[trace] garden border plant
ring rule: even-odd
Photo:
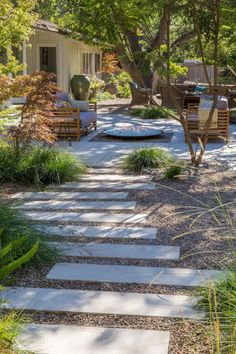
[[[41,186],[47,185],[53,183],[59,184],[68,181],[74,180],[82,174],[86,172],[87,168],[84,162],[71,154],[58,149],[40,146],[32,146],[22,150],[15,150],[14,145],[4,142],[0,142],[0,184],[11,182]]]

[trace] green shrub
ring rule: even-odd
[[[181,174],[183,170],[183,166],[179,163],[173,163],[175,164],[171,164],[166,167],[164,172],[164,176],[169,179],[173,179],[177,177]]]
[[[123,71],[122,71],[116,76],[116,80],[118,84],[122,85],[127,84],[132,81],[131,77],[130,76],[127,72]]]
[[[35,146],[28,150],[21,151],[17,154],[13,146],[6,143],[0,143],[0,183],[7,182],[19,182],[27,184],[46,185],[53,183],[61,183],[75,179],[78,176],[86,172],[86,167],[84,163],[69,153],[60,151],[53,148],[41,147]]]
[[[121,98],[129,98],[131,95],[131,91],[129,85],[130,84],[126,84],[120,85],[119,83],[118,87],[118,91],[117,96]]]
[[[115,95],[113,95],[109,92],[105,91],[98,91],[97,96],[95,100],[96,101],[103,101],[115,99]]]
[[[161,168],[165,167],[169,163],[174,161],[174,157],[171,155],[166,151],[162,149],[156,148],[152,148],[148,147],[150,148],[144,148],[136,150],[127,155],[124,159],[123,164],[123,169],[132,172],[137,172],[141,173],[144,168],[153,168],[151,169]]]
[[[135,108],[130,111],[130,114],[134,116],[143,118],[144,119],[151,119],[164,118],[168,118],[169,114],[173,114],[173,111],[167,108],[163,107],[164,111],[157,106],[149,106],[145,108]]]
[[[22,215],[21,213],[14,209],[12,209],[4,203],[0,203],[0,219],[1,241],[1,248],[5,248],[10,244],[16,241],[21,243],[20,247],[11,247],[11,259],[14,260],[21,258],[23,256],[37,244],[37,249],[33,256],[27,264],[33,266],[37,267],[44,264],[51,263],[55,262],[59,253],[54,247],[50,246],[45,242],[43,240],[40,233],[35,230],[31,225],[29,220]],[[23,242],[19,241],[23,238]],[[42,241],[38,242],[39,238]]]

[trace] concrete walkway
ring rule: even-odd
[[[109,167],[115,168],[126,154],[134,149],[151,146],[159,147],[167,149],[180,158],[189,159],[188,149],[184,141],[184,136],[182,128],[180,124],[174,120],[168,119],[145,120],[133,117],[126,114],[99,114],[98,119],[98,131],[89,132],[88,136],[82,137],[80,142],[73,141],[71,147],[68,146],[68,142],[60,142],[60,147],[72,152],[76,155],[85,160],[90,166]],[[104,130],[111,127],[121,127],[140,124],[142,125],[155,127],[169,133],[173,133],[173,135],[170,143],[161,143],[127,142],[103,142],[91,141],[92,138]],[[236,125],[231,124],[230,129],[230,141],[228,145],[225,145],[223,140],[219,140],[216,142],[209,142],[207,146],[207,150],[205,155],[205,159],[228,160],[230,167],[236,170]]]

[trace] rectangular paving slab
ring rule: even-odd
[[[101,189],[105,190],[109,189],[114,190],[131,190],[135,189],[140,190],[151,190],[155,189],[155,183],[149,182],[151,183],[132,183],[112,182],[106,182],[102,181],[98,182],[92,182],[87,181],[89,182],[73,182],[61,185],[60,184],[60,188],[65,189],[90,189],[88,190],[95,189]]]
[[[8,300],[2,307],[6,309],[27,310],[39,311],[58,312],[92,313],[97,314],[111,314],[122,315],[145,316],[164,317],[187,318],[200,318],[203,314],[196,311],[195,307],[197,300],[189,296],[181,295],[149,294],[128,293],[120,292],[97,291],[64,289],[41,288],[8,288],[1,293],[0,297],[4,298]]]
[[[133,182],[140,182],[152,180],[150,175],[139,175],[133,176],[135,175],[114,174],[93,174],[91,175],[86,175],[82,177],[79,178],[80,181],[114,181]]]
[[[141,245],[114,244],[108,243],[89,243],[55,242],[48,242],[48,244],[52,245],[62,251],[63,255],[69,256],[84,257],[94,257],[117,258],[142,259],[157,260],[155,259],[166,260],[179,260],[180,251],[180,247],[172,246]]]
[[[133,283],[148,284],[182,286],[198,286],[210,280],[214,280],[218,277],[223,275],[223,273],[219,271],[201,270],[193,269],[154,267],[134,266],[112,265],[92,264],[64,263],[56,263],[47,275],[47,279],[68,280],[89,281],[115,283]]]
[[[46,233],[51,235],[55,235],[63,237],[81,237],[108,238],[143,239],[155,239],[157,234],[157,229],[153,228],[126,227],[121,227],[99,226],[90,226],[68,225],[61,225],[55,226],[41,225],[37,225],[36,227],[38,231]]]
[[[169,332],[149,330],[108,328],[68,326],[64,325],[30,325],[20,337],[21,348],[29,351],[46,354],[133,354],[168,354],[169,339],[170,335]]]
[[[147,216],[146,214],[127,214],[101,213],[88,213],[66,212],[42,212],[24,211],[25,215],[33,220],[38,221],[44,221],[51,222],[49,221],[62,222],[88,222],[95,223],[93,222],[112,223],[140,223],[142,224],[146,222]]]
[[[111,200],[117,200],[126,199],[129,193],[125,192],[27,192],[25,193],[18,193],[10,195],[9,198],[16,199],[21,199],[42,200],[48,200],[52,199],[61,200],[66,200],[70,199],[74,200],[81,199],[90,199],[95,200],[99,199],[104,200],[108,199]]]
[[[70,201],[54,200],[40,201],[34,200],[36,201],[29,201],[15,207],[18,209],[27,210],[37,209],[44,210],[42,209],[65,210],[134,210],[137,202],[115,201],[114,202],[108,201]]]

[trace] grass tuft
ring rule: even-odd
[[[123,169],[131,172],[135,172],[142,173],[143,168],[149,168],[153,169],[162,168],[164,167],[171,162],[174,162],[174,157],[171,155],[166,151],[162,149],[156,148],[152,148],[148,147],[150,148],[144,148],[136,150],[132,152],[125,157],[122,165]]]
[[[4,142],[0,142],[0,183],[9,182],[17,182],[26,184],[41,185],[47,185],[53,183],[58,184],[73,180],[80,175],[86,172],[86,166],[83,161],[78,159],[69,153],[52,148],[38,146],[34,146],[29,150],[20,151],[18,155],[13,146]]]
[[[182,174],[183,170],[183,166],[179,163],[174,163],[176,164],[171,164],[165,168],[164,175],[165,177],[169,179],[173,179],[177,178]]]

